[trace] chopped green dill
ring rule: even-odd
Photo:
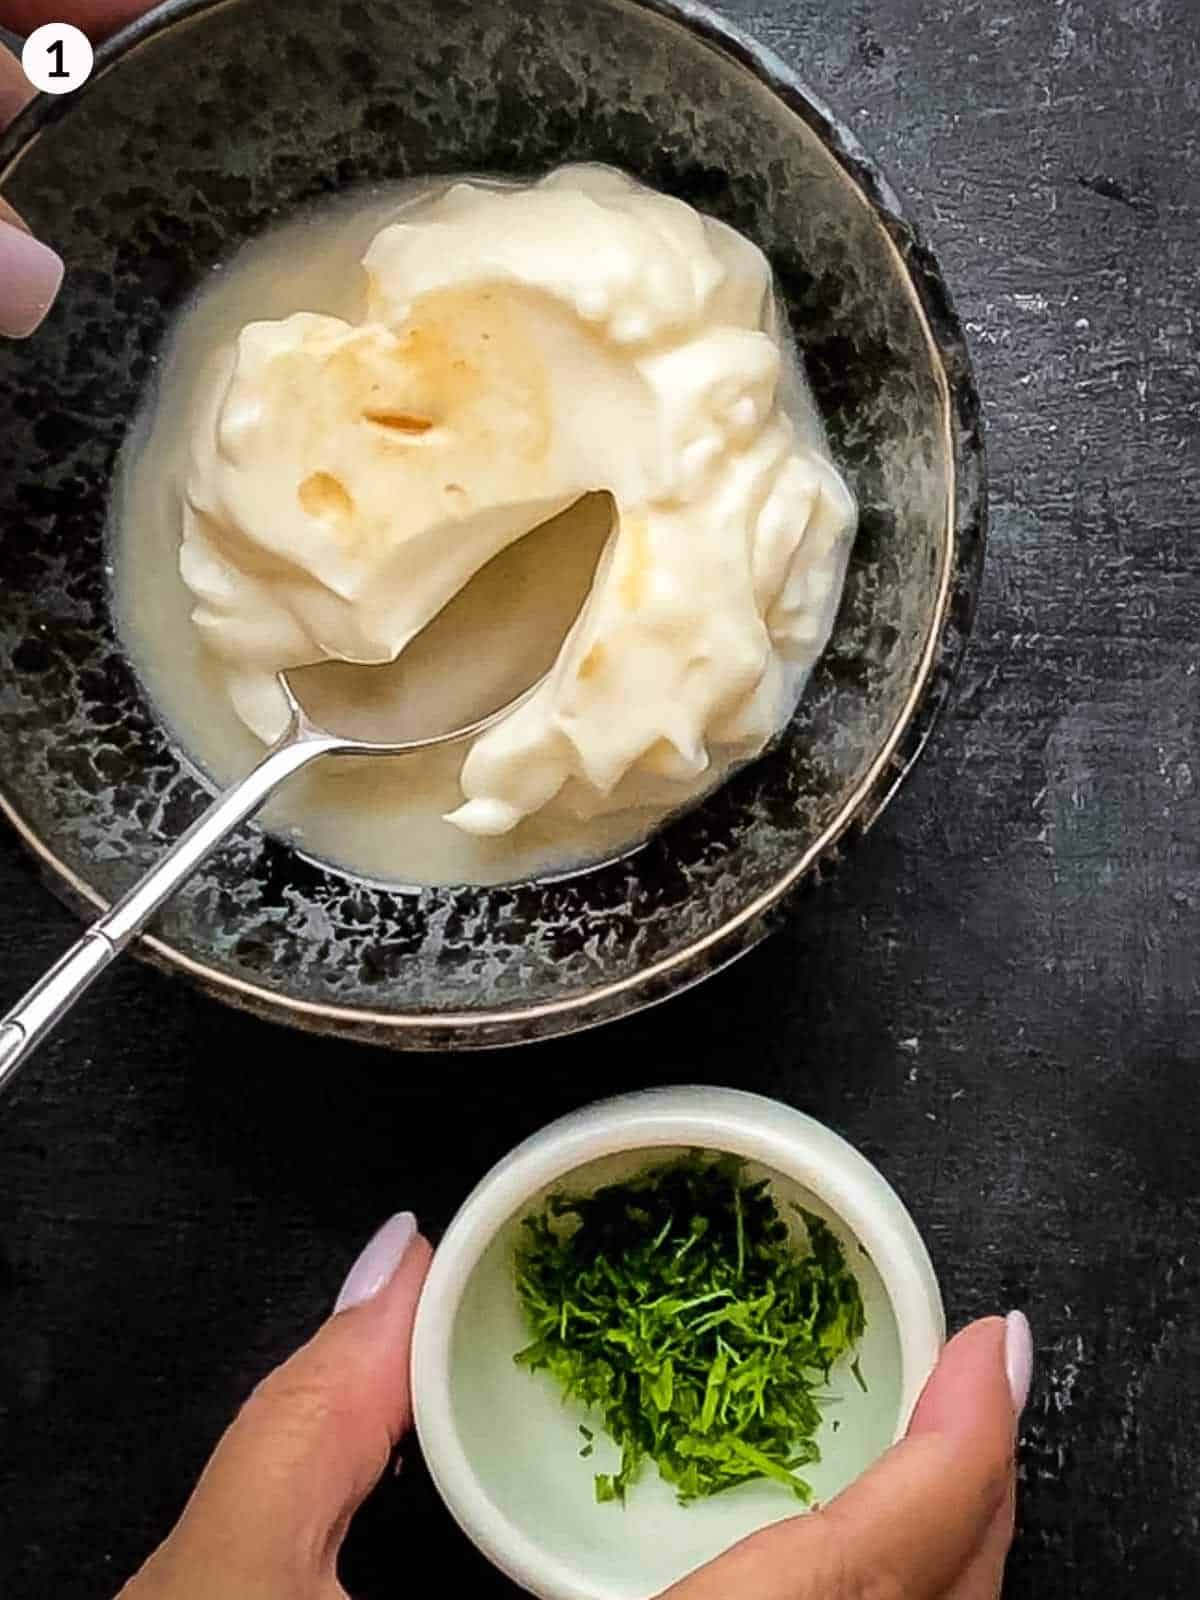
[[[749,1181],[738,1158],[696,1152],[585,1196],[554,1194],[541,1211],[525,1220],[515,1260],[516,1287],[533,1341],[514,1358],[522,1366],[551,1374],[566,1397],[594,1411],[621,1452],[620,1470],[594,1479],[597,1502],[621,1502],[649,1458],[685,1504],[756,1479],[773,1479],[808,1504],[812,1493],[800,1471],[821,1458],[816,1439],[827,1397],[821,1392],[835,1363],[855,1351],[866,1325],[861,1293],[837,1239],[824,1220],[797,1207],[807,1231],[807,1253],[794,1242],[765,1181]],[[592,1454],[594,1433],[581,1425],[585,1458]]]

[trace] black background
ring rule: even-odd
[[[316,1324],[365,1236],[392,1210],[412,1207],[436,1237],[471,1184],[513,1142],[556,1114],[613,1090],[683,1080],[739,1084],[779,1096],[832,1123],[879,1163],[903,1193],[932,1247],[953,1322],[1019,1304],[1033,1319],[1040,1367],[1024,1430],[1022,1528],[1008,1586],[1012,1596],[1193,1596],[1200,1567],[1200,1322],[1196,938],[1200,897],[1197,687],[1200,376],[1196,330],[1200,16],[1195,0],[763,0],[724,7],[788,59],[880,155],[942,259],[973,343],[989,426],[993,529],[978,630],[953,710],[912,782],[834,883],[799,904],[790,928],[729,972],[663,1009],[594,1034],[516,1053],[453,1058],[391,1056],[288,1034],[236,1016],[129,962],[47,1044],[0,1114],[0,1593],[17,1597],[108,1596],[168,1527],[217,1434],[251,1384]],[[512,1591],[456,1536],[418,1469],[378,1494],[353,1532],[347,1568],[356,1597],[398,1593],[405,1559],[443,1585],[499,1600]],[[0,971],[13,996],[53,959],[74,931],[7,834],[0,837]]]

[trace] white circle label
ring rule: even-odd
[[[37,28],[26,40],[22,54],[22,66],[28,80],[38,90],[52,94],[64,94],[79,88],[91,75],[94,57],[91,43],[80,29],[67,23],[47,23]]]

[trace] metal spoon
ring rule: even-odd
[[[339,704],[337,676],[346,670],[342,663],[305,667],[278,676],[290,710],[290,721],[282,737],[246,777],[223,794],[182,836],[153,869],[91,927],[0,1021],[0,1094],[10,1085],[19,1067],[100,974],[240,823],[252,817],[285,781],[323,756],[392,757],[430,750],[475,737],[510,714],[541,686],[584,601],[610,525],[611,509],[596,517],[594,512],[580,525],[568,525],[569,512],[542,526],[490,561],[428,626],[399,659],[402,666],[410,651],[421,658],[427,674],[440,649],[460,654],[465,644],[455,619],[479,617],[479,594],[493,591],[498,602],[507,601],[528,582],[529,573],[550,560],[566,579],[554,593],[555,618],[541,617],[536,644],[538,675],[497,709],[446,732],[389,742],[332,731],[311,715],[300,698]],[[354,673],[386,674],[395,664],[374,668],[354,667]],[[510,604],[500,606],[508,615],[520,610]],[[521,643],[528,644],[528,619]],[[498,643],[494,626],[489,643]]]

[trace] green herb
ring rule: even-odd
[[[822,1388],[834,1363],[854,1350],[866,1326],[861,1294],[836,1237],[821,1219],[796,1207],[807,1228],[808,1252],[797,1249],[764,1181],[750,1182],[737,1159],[696,1152],[585,1197],[555,1194],[540,1213],[526,1219],[516,1258],[516,1286],[534,1340],[514,1358],[520,1365],[551,1374],[568,1398],[596,1411],[623,1455],[619,1472],[595,1477],[598,1502],[621,1501],[649,1457],[685,1504],[758,1478],[775,1479],[807,1504],[812,1492],[798,1471],[819,1459]],[[590,1454],[592,1433],[582,1432]]]

